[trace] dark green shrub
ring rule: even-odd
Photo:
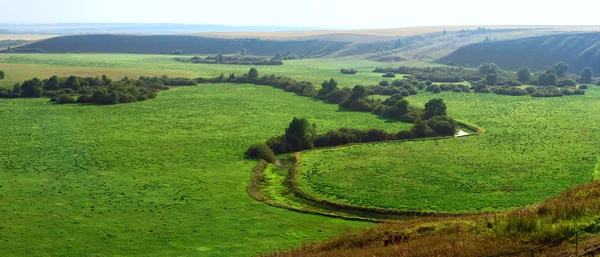
[[[277,159],[273,151],[270,147],[263,143],[264,144],[257,144],[253,145],[248,149],[246,153],[249,157],[254,158],[262,159],[270,163],[275,163]]]
[[[76,102],[74,98],[70,95],[65,94],[61,95],[56,99],[56,103],[61,104],[69,104],[74,103]]]

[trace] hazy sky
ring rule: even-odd
[[[248,26],[258,25],[334,28],[385,28],[415,26],[446,25],[600,25],[600,1],[594,0],[547,1],[533,0],[502,0],[498,1],[472,0],[416,0],[408,1],[396,0],[390,1],[374,0],[233,0],[51,0],[0,0],[3,11],[0,15],[0,23],[27,23],[102,22],[219,24],[227,25]]]

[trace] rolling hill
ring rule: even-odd
[[[305,54],[312,57],[319,57],[339,50],[349,44],[348,42],[318,40],[314,39],[308,40],[264,40],[256,38],[213,38],[194,36],[181,36],[161,35],[147,36],[125,35],[73,35],[52,38],[39,41],[14,49],[18,52],[30,52],[34,50],[52,53],[66,53],[70,52],[93,53],[136,53],[149,54],[170,53],[176,50],[181,50],[185,54],[230,54],[239,53],[242,48],[246,48],[248,54],[256,55],[271,56],[279,52],[291,51],[298,54]]]
[[[569,72],[578,73],[585,67],[592,67],[595,71],[600,71],[600,33],[582,33],[576,34],[570,33],[568,34],[548,35],[511,40],[477,43],[462,47],[450,54],[437,60],[437,62],[442,63],[453,62],[460,66],[475,67],[486,62],[493,62],[503,69],[512,70],[516,70],[523,66],[527,66],[533,70],[543,70],[560,61],[564,61],[571,66]]]

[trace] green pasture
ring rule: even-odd
[[[394,131],[407,128],[411,124],[390,121],[371,114],[341,110],[338,106],[299,96],[266,86],[222,84],[190,86],[163,91],[154,100],[113,106],[55,105],[44,99],[0,99],[1,138],[0,159],[0,252],[2,256],[248,256],[281,248],[298,247],[304,242],[326,239],[348,228],[359,229],[373,224],[299,213],[254,201],[245,192],[255,160],[244,158],[244,151],[251,145],[282,134],[293,117],[304,117],[317,124],[320,132],[344,127],[359,128],[378,128]],[[456,211],[502,209],[529,204],[557,194],[566,188],[592,180],[600,146],[598,142],[600,88],[593,86],[586,95],[546,99],[446,92],[435,95],[422,91],[408,98],[412,105],[423,106],[430,98],[441,97],[447,103],[449,113],[457,119],[483,127],[488,131],[478,136],[440,141],[374,144],[311,152],[304,155],[300,181],[303,188],[322,197],[339,201],[383,207]],[[248,71],[248,66],[179,63],[164,55],[52,54],[1,54],[0,69],[6,71],[8,78],[0,82],[4,86],[37,76],[65,75],[160,76],[208,77],[231,72],[240,74]],[[381,75],[370,71],[376,67],[403,65],[353,59],[307,59],[288,61],[282,66],[259,66],[259,73],[283,75],[319,83],[330,78],[338,80],[341,86],[370,85],[382,80]],[[342,75],[339,68],[354,68],[360,71],[355,75]],[[273,171],[270,180],[279,181],[284,175]]]
[[[303,155],[303,164],[299,182],[304,190],[330,200],[360,205],[402,209],[455,212],[500,210],[528,205],[557,194],[572,186],[589,182],[595,177],[594,172],[600,147],[598,134],[600,126],[600,87],[592,86],[585,96],[573,96],[558,98],[509,97],[492,94],[474,94],[445,92],[440,94],[424,92],[408,98],[411,104],[422,104],[432,97],[442,97],[447,104],[449,112],[454,118],[484,127],[488,132],[476,136],[435,141],[371,144],[308,152]]]
[[[88,76],[93,76],[105,74],[115,78],[130,77],[167,75],[193,78],[198,77],[215,77],[223,73],[227,75],[232,72],[240,75],[246,73],[253,66],[245,65],[225,65],[184,63],[173,61],[175,57],[188,58],[192,56],[115,54],[1,54],[0,59],[0,70],[6,70],[7,78],[1,85],[11,85],[15,82],[20,82],[33,76],[49,77],[55,74],[63,76],[71,75]],[[413,61],[391,63],[379,62],[353,58],[345,58],[343,59],[306,59],[285,61],[282,66],[255,66],[261,75],[272,74],[292,77],[298,80],[307,80],[319,85],[326,79],[334,78],[341,87],[352,87],[357,84],[368,85],[376,84],[382,80],[394,80],[387,78],[381,78],[383,74],[371,72],[376,67],[384,67],[406,65],[426,66],[428,63]],[[360,72],[353,75],[344,75],[339,71],[343,68],[354,68]]]

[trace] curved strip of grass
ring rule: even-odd
[[[264,171],[268,164],[266,161],[262,160],[253,168],[252,174],[248,189],[248,194],[254,199],[276,207],[284,208],[305,213],[315,214],[345,219],[377,222],[390,221],[415,217],[442,217],[465,216],[476,214],[487,214],[483,212],[441,212],[427,211],[405,210],[371,207],[367,207],[336,202],[319,198],[302,190],[298,183],[298,175],[300,171],[301,159],[303,153],[309,151],[345,147],[353,145],[371,144],[395,142],[438,140],[452,138],[455,136],[445,136],[443,137],[437,137],[414,139],[364,143],[356,143],[338,146],[308,150],[291,154],[292,160],[291,167],[287,175],[285,184],[297,198],[307,201],[309,206],[300,208],[277,202],[264,195],[261,191],[265,177]],[[464,128],[472,132],[469,136],[480,134],[486,132],[483,128],[463,122],[459,122],[459,126]]]

